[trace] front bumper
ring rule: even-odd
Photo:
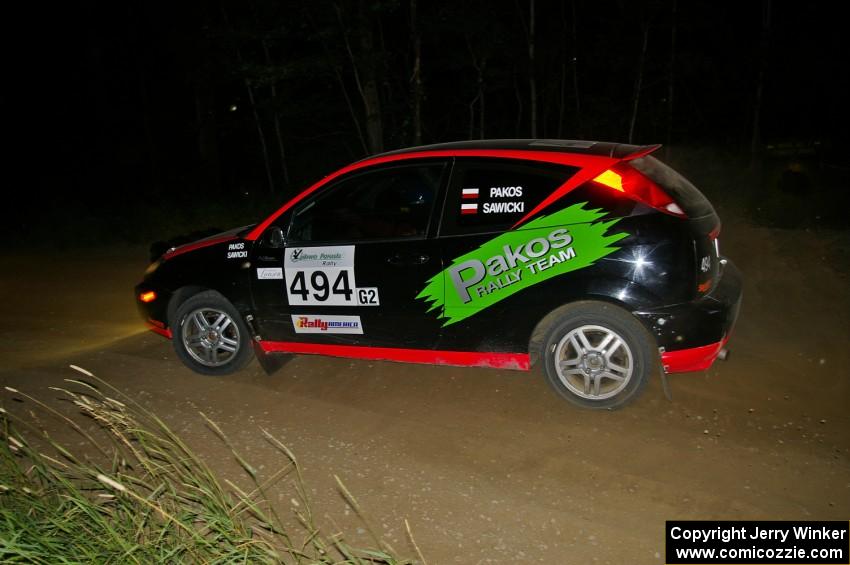
[[[738,316],[742,297],[742,278],[740,272],[731,261],[725,260],[720,279],[712,292],[694,301],[635,313],[657,340],[664,369],[667,373],[697,371],[707,369],[714,361],[727,342]]]
[[[168,338],[172,337],[171,329],[168,326],[168,305],[171,295],[160,290],[153,288],[145,283],[141,283],[135,287],[135,301],[140,315],[148,328],[152,331]],[[156,292],[156,298],[150,302],[143,302],[140,297],[143,294],[150,291]]]

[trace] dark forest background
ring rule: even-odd
[[[0,95],[6,121],[7,165],[5,237],[37,244],[143,242],[213,225],[228,227],[254,221],[308,184],[348,162],[385,150],[428,143],[477,138],[577,138],[666,145],[659,155],[684,171],[723,208],[725,202],[738,202],[758,219],[791,226],[819,221],[846,226],[845,213],[830,203],[847,201],[848,161],[844,144],[849,93],[845,25],[828,4],[770,2],[529,0],[440,2],[419,0],[104,2],[85,0],[71,5],[30,7],[9,14],[4,26],[4,86]]]

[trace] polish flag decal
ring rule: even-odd
[[[462,188],[462,199],[474,199],[478,198],[479,194],[479,188]]]
[[[461,204],[461,214],[477,214],[478,210],[478,203],[470,203],[468,204]]]

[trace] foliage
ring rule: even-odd
[[[39,411],[26,420],[2,409],[0,453],[0,562],[67,563],[91,562],[108,563],[243,563],[394,564],[411,563],[396,557],[394,551],[373,534],[376,549],[353,548],[340,534],[328,535],[316,525],[297,460],[288,448],[270,433],[262,429],[263,436],[282,456],[283,464],[272,476],[261,478],[257,470],[241,457],[219,426],[201,413],[207,425],[228,448],[252,484],[250,491],[217,476],[161,419],[92,374],[76,367],[87,379],[68,379],[69,388],[53,388],[99,426],[94,436],[73,419],[37,399],[6,386],[17,400],[26,399]],[[54,439],[41,422],[44,417],[53,418],[85,439],[86,454],[74,453]],[[281,518],[266,496],[285,479],[292,486],[295,531]],[[345,500],[362,516],[357,502],[337,477]]]

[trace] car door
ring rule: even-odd
[[[529,229],[524,225],[514,228],[515,224],[576,173],[573,167],[515,160],[472,158],[457,158],[448,188],[438,238],[445,268],[441,283],[434,282],[424,290],[424,297],[443,307],[444,324],[438,349],[515,352],[523,350],[527,345],[527,335],[523,335],[529,319],[538,315],[538,304],[557,304],[558,296],[548,287],[525,287],[534,278],[537,261],[551,257],[570,259],[569,233],[554,224]],[[574,201],[568,196],[552,207],[567,206]]]
[[[254,305],[263,340],[423,349],[434,347],[440,322],[432,316],[426,316],[427,304],[415,298],[428,279],[441,271],[440,253],[434,237],[436,218],[434,212],[442,198],[448,161],[432,159],[377,167],[347,175],[302,202],[270,229],[286,230],[284,245],[272,246],[265,236],[259,239],[254,251],[257,272],[253,285]]]

